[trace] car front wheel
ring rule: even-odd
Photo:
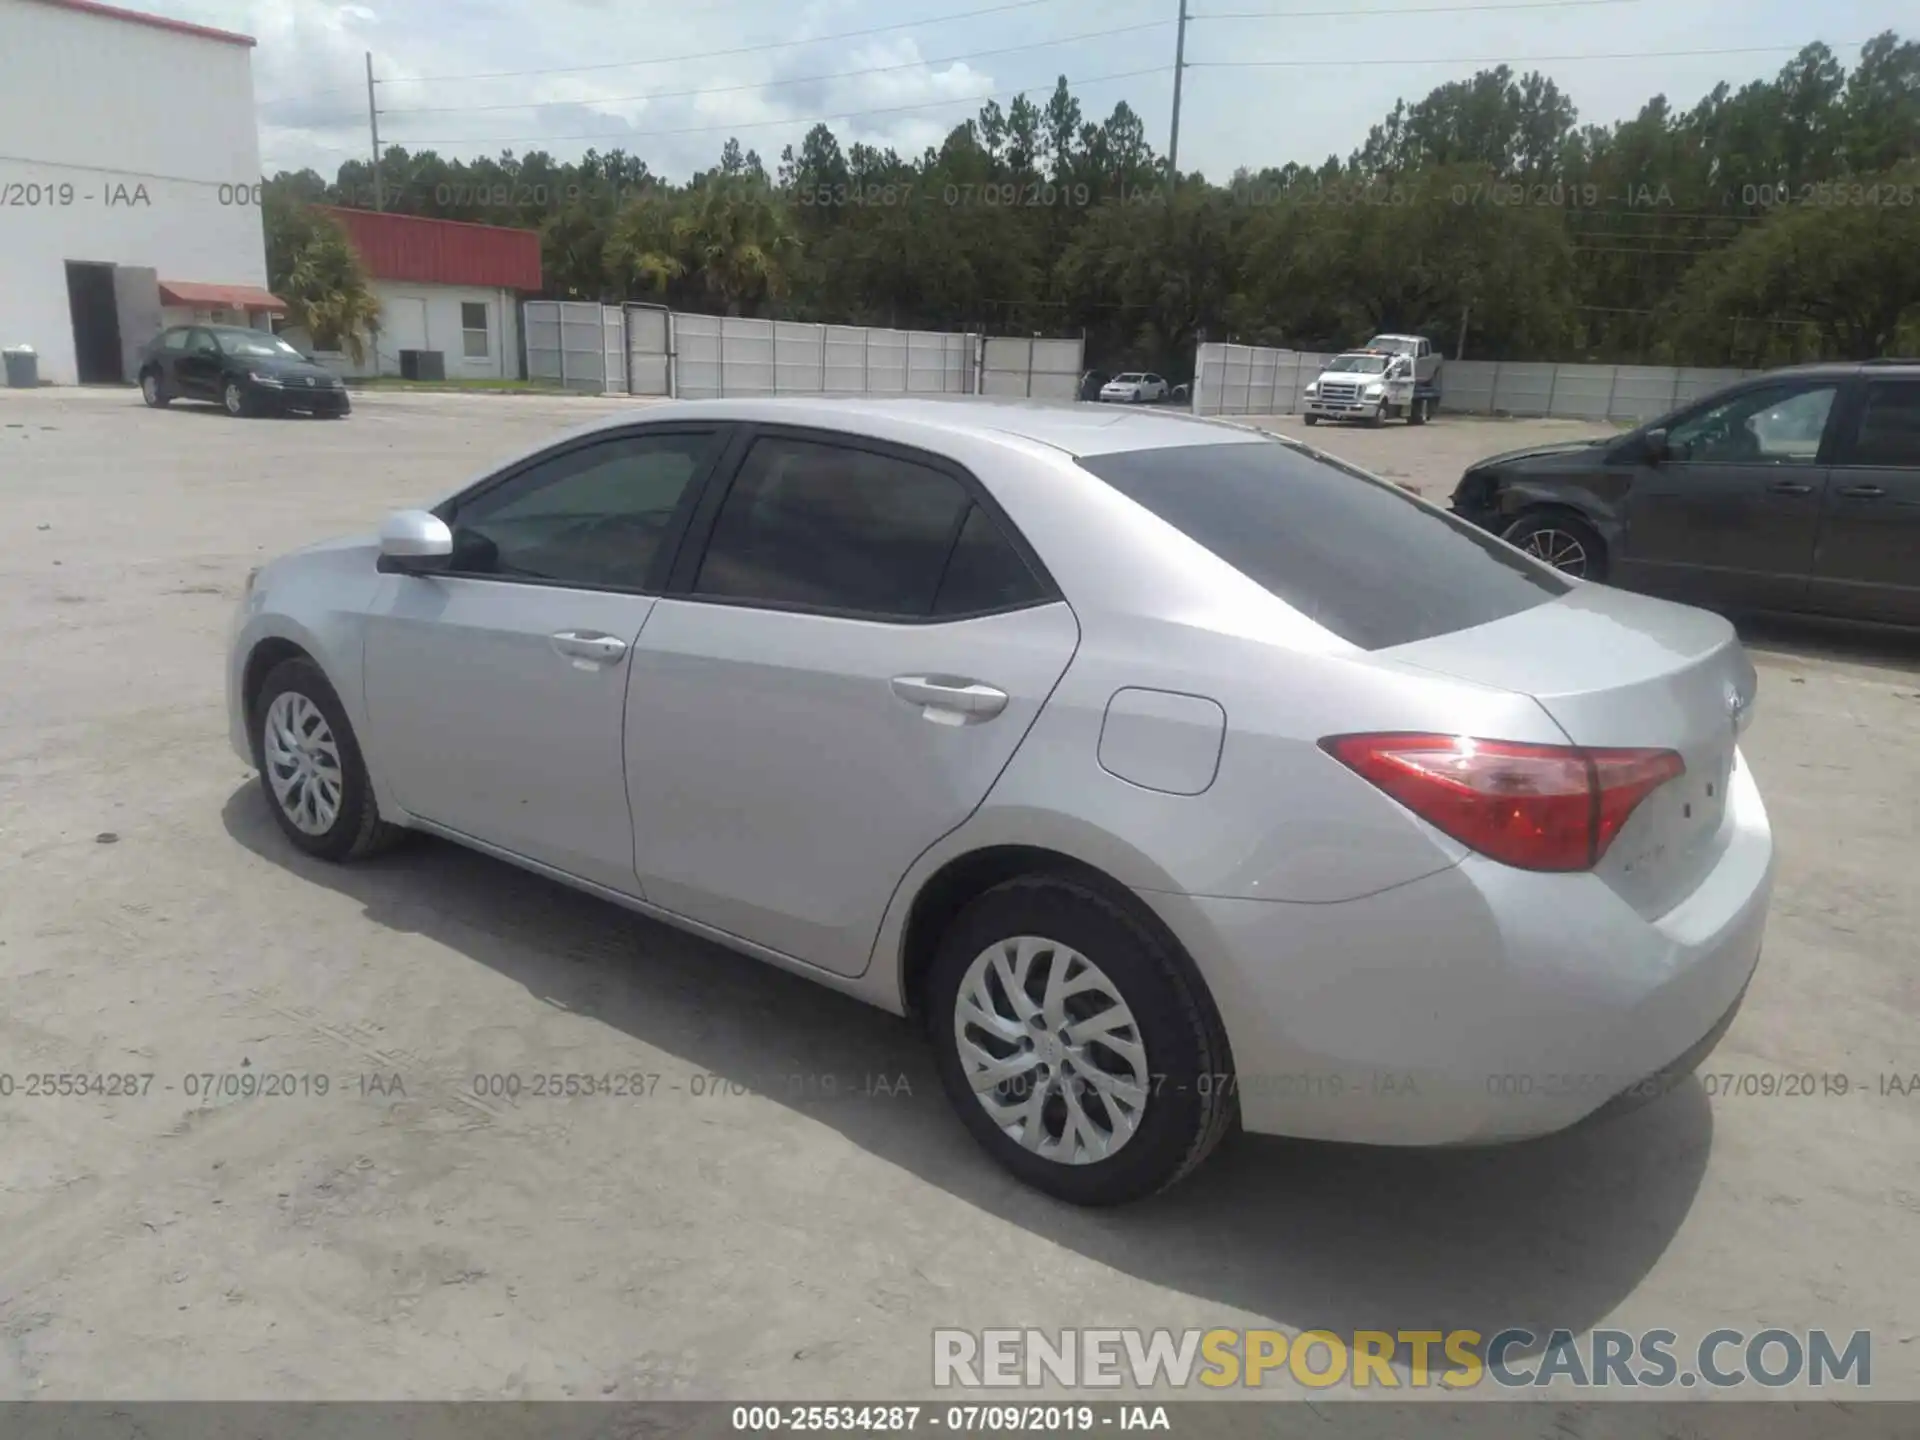
[[[1212,1152],[1237,1116],[1228,1046],[1212,1003],[1165,939],[1102,890],[1068,876],[1046,875],[1015,878],[968,904],[943,936],[929,981],[927,1016],[944,1088],[973,1137],[1016,1177],[1054,1196],[1083,1205],[1116,1205],[1157,1192],[1185,1177]]]
[[[337,695],[317,664],[302,657],[281,662],[267,675],[251,707],[254,757],[268,805],[281,829],[300,850],[320,858],[337,861],[362,857],[388,845],[400,831],[382,821],[357,740]]]
[[[1502,539],[1572,577],[1598,582],[1604,581],[1607,573],[1607,554],[1604,540],[1593,527],[1575,516],[1554,512],[1537,512],[1520,517],[1506,529]]]
[[[144,403],[151,408],[163,408],[168,405],[170,398],[167,394],[158,372],[149,368],[141,377],[141,390]]]
[[[245,390],[237,380],[228,379],[224,384],[222,394],[224,408],[230,416],[243,417],[251,411]]]

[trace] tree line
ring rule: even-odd
[[[561,161],[542,151],[465,161],[391,145],[380,158],[387,210],[539,229],[549,297],[666,303],[680,309],[857,324],[1087,336],[1089,363],[1187,376],[1202,338],[1329,350],[1383,329],[1431,334],[1450,356],[1752,366],[1920,351],[1920,44],[1886,32],[1865,45],[1849,70],[1825,44],[1808,44],[1771,79],[1718,87],[1688,110],[1655,95],[1627,122],[1586,125],[1553,79],[1498,66],[1395,105],[1348,157],[1240,171],[1223,181],[1168,169],[1130,105],[1089,120],[1063,76],[1046,103],[988,104],[917,158],[840,139],[819,124],[772,166],[730,138],[714,167],[676,184],[621,149]],[[304,204],[369,204],[375,188],[370,164],[351,160],[329,182],[311,170],[279,173],[266,183],[271,279],[328,312],[341,241]]]

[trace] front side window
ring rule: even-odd
[[[891,455],[807,439],[770,436],[759,439],[748,453],[718,515],[692,590],[699,595],[779,606],[805,607],[889,618],[928,618],[974,503],[961,481],[938,469]],[[979,531],[961,569],[977,564],[977,572],[956,577],[947,614],[975,608],[979,596],[996,594],[1008,582],[992,575],[992,561],[978,561]]]
[[[1669,428],[1668,446],[1673,458],[1691,463],[1814,464],[1837,392],[1836,384],[1815,386],[1769,387],[1748,391],[1704,408]]]
[[[1394,486],[1315,453],[1279,441],[1207,444],[1086,456],[1077,463],[1338,637],[1367,650],[1395,646],[1498,620],[1566,594],[1573,583],[1464,521],[1417,501]]]
[[[219,346],[210,332],[203,330],[194,330],[188,343],[189,353],[218,356],[220,352]]]
[[[489,321],[488,306],[483,302],[463,302],[461,306],[464,357],[471,359],[483,359],[489,356]]]
[[[1847,464],[1862,466],[1920,469],[1920,380],[1872,381],[1867,387],[1865,400]]]
[[[536,465],[457,508],[451,521],[455,548],[450,569],[456,573],[542,581],[593,588],[647,589],[655,587],[664,544],[683,500],[712,455],[716,431],[618,437],[576,449]]]

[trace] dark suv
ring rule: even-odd
[[[1619,437],[1546,446],[1494,456],[1469,467],[1452,496],[1453,511],[1575,576],[1729,611],[1810,613],[1920,627],[1920,359],[1805,366],[1754,376]]]

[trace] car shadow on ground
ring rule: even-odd
[[[1796,658],[1848,662],[1920,673],[1920,630],[1899,630],[1812,618],[1768,616],[1740,618],[1736,624],[1743,643],[1753,651]]]
[[[1620,1120],[1524,1144],[1481,1150],[1397,1150],[1235,1136],[1194,1176],[1168,1193],[1120,1210],[1079,1210],[1028,1190],[999,1171],[951,1114],[920,1034],[911,1024],[616,906],[451,844],[420,836],[369,862],[334,867],[298,854],[277,830],[258,787],[249,783],[225,804],[225,828],[243,846],[300,878],[351,897],[378,926],[425,936],[510,978],[544,1001],[585,1016],[834,1127],[855,1145],[968,1203],[1119,1272],[1297,1329],[1476,1329],[1488,1336],[1507,1326],[1583,1329],[1599,1321],[1639,1284],[1685,1218],[1704,1171],[1714,1132],[1710,1108],[1697,1081]],[[860,1096],[868,1077],[886,1077],[888,1092]],[[824,1074],[833,1075],[837,1098],[824,1098]]]

